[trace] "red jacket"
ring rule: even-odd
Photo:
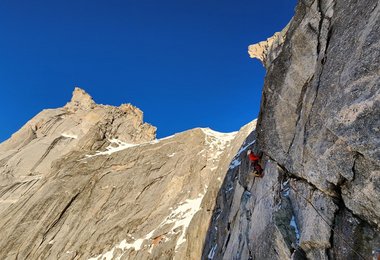
[[[249,159],[254,162],[258,161],[260,158],[256,155],[254,153],[250,153],[249,155]]]

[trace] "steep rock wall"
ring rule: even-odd
[[[261,59],[267,69],[257,129],[257,143],[251,147],[264,153],[265,176],[261,179],[251,177],[245,154],[240,159],[242,164],[227,173],[226,181],[217,197],[217,209],[214,213],[202,259],[368,259],[372,257],[372,251],[380,248],[379,222],[380,190],[380,141],[379,137],[380,121],[380,6],[378,0],[363,1],[321,0],[303,0],[298,3],[294,17],[285,29],[266,42],[250,46],[250,55]],[[233,187],[233,194],[225,194],[229,187]]]

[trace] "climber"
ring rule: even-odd
[[[259,162],[261,158],[257,155],[252,152],[252,150],[248,150],[247,153],[248,158],[249,156],[250,163],[249,167],[250,169],[253,168],[253,173],[255,177],[263,177],[263,170]]]

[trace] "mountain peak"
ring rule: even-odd
[[[272,62],[272,61],[276,59],[281,50],[281,48],[285,40],[287,31],[288,31],[290,23],[282,30],[283,31],[277,32],[271,37],[266,40],[249,46],[248,49],[249,56],[252,58],[256,58],[261,61],[263,65],[267,68],[269,67]]]
[[[78,108],[85,109],[90,109],[94,107],[95,103],[91,96],[84,90],[78,87],[75,87],[75,88],[72,95],[71,101],[67,103],[65,107],[71,109],[77,110]]]

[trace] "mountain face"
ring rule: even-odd
[[[129,104],[124,104],[117,108],[109,106],[97,105],[87,93],[80,89],[75,88],[72,99],[64,108],[44,110],[31,120],[8,140],[1,144],[0,149],[1,158],[0,168],[1,172],[0,179],[0,183],[29,182],[47,174],[53,161],[64,154],[68,153],[74,149],[88,152],[101,149],[108,145],[108,140],[114,138],[124,142],[136,144],[151,141],[155,139],[156,128],[142,121],[142,112],[137,108]]]
[[[44,110],[0,146],[0,259],[285,259],[371,259],[380,248],[380,141],[379,137],[380,121],[380,66],[380,6],[378,0],[357,1],[351,0],[300,0],[293,18],[283,31],[264,41],[249,47],[250,56],[261,60],[267,70],[259,118],[243,127],[238,132],[225,134],[206,128],[198,128],[157,140],[155,134],[156,128],[143,122],[143,112],[128,103],[117,107],[96,104],[86,92],[76,87],[71,101],[63,108]],[[254,177],[247,158],[248,148],[262,154],[263,178]]]
[[[143,122],[142,111],[128,103],[117,107],[98,105],[82,90],[76,87],[71,101],[63,108],[46,110],[41,112],[8,140],[0,145],[0,228],[1,232],[0,249],[0,259],[199,259],[215,202],[216,195],[221,185],[230,162],[246,138],[256,125],[253,121],[238,132],[225,134],[206,129],[198,128],[159,140],[155,138],[155,127]]]
[[[303,0],[298,3],[294,17],[284,30],[265,41],[249,47],[250,56],[261,59],[267,70],[257,128],[257,150],[264,153],[265,177],[254,179],[249,172],[246,156],[240,157],[241,165],[228,171],[226,177],[229,181],[223,185],[217,197],[216,207],[208,233],[203,258],[210,259],[370,259],[374,251],[380,249],[380,99],[380,6],[378,0],[359,1],[325,0]]]

